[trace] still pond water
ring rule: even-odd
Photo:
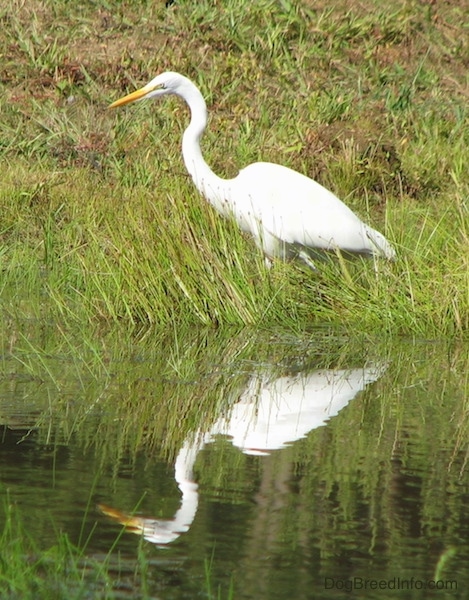
[[[116,598],[190,599],[220,597],[241,599],[450,598],[469,598],[469,347],[442,342],[355,340],[324,329],[300,335],[246,331],[143,332],[130,339],[117,332],[82,334],[51,325],[11,324],[3,333],[0,391],[0,491],[5,505],[15,505],[27,531],[45,551],[55,544],[60,531],[96,559],[110,555]],[[145,586],[138,580],[136,565],[144,557],[146,566]]]

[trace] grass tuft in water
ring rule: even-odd
[[[2,598],[15,599],[76,599],[83,598],[90,590],[90,582],[94,582],[91,586],[102,590],[103,594],[98,597],[106,598],[112,597],[104,591],[109,587],[109,579],[103,566],[89,557],[85,558],[84,552],[71,544],[66,534],[57,533],[57,544],[45,550],[41,549],[25,528],[19,509],[11,504],[4,507],[5,519],[3,529],[0,535],[1,554],[0,565],[0,587]]]

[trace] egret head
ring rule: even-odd
[[[156,77],[143,87],[117,100],[110,105],[109,108],[115,108],[138,100],[152,98],[168,94],[175,94],[180,95],[187,83],[191,85],[188,79],[177,73],[171,72],[164,72]]]

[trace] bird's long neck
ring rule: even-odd
[[[200,145],[200,141],[207,124],[207,109],[205,101],[202,95],[196,86],[190,82],[190,86],[181,97],[186,101],[190,108],[191,114],[191,120],[189,125],[183,134],[182,151],[184,162],[187,169],[192,178],[195,185],[202,194],[216,209],[223,213],[226,213],[226,201],[227,181],[217,176],[211,169],[202,156]]]

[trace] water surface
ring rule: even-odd
[[[60,531],[96,558],[112,554],[116,566],[113,574],[116,597],[162,597],[170,599],[208,597],[207,566],[215,596],[226,597],[232,584],[235,599],[348,598],[353,587],[356,597],[383,598],[465,598],[468,593],[469,524],[468,511],[468,349],[444,343],[406,342],[392,343],[354,339],[324,329],[300,335],[233,331],[148,332],[134,338],[121,338],[117,332],[96,332],[91,336],[57,327],[22,323],[4,332],[0,392],[0,491],[44,550],[54,545]],[[134,568],[143,555],[148,563],[148,589],[145,593]]]

